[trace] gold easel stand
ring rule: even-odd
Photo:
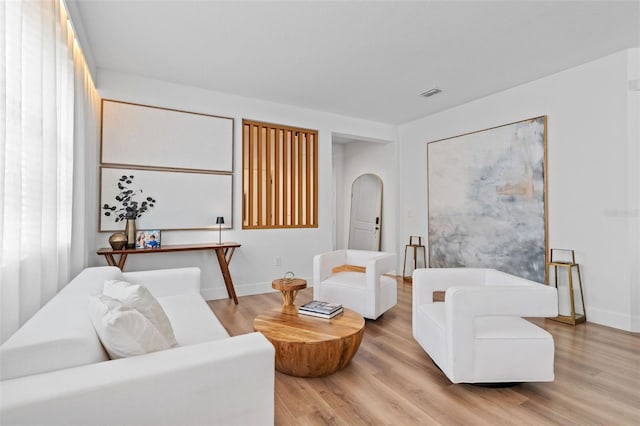
[[[417,251],[421,248],[423,252],[423,257],[424,267],[426,267],[426,253],[425,246],[422,244],[420,236],[410,236],[409,240],[409,244],[405,246],[404,258],[403,267],[403,280],[407,282],[411,282],[413,277],[405,275],[406,267],[407,251],[412,248],[413,251],[413,269],[415,270],[417,266]],[[413,241],[416,237],[418,241],[416,245]]]
[[[556,289],[558,289],[558,268],[563,268],[567,271],[570,303],[571,307],[571,316],[559,315],[556,317],[550,319],[564,323],[574,325],[585,322],[586,320],[586,313],[582,286],[580,269],[579,264],[575,263],[575,256],[573,250],[551,249],[551,262],[547,263],[548,271],[552,266],[554,269],[554,280]],[[577,269],[578,282],[582,307],[582,313],[576,313],[575,304],[573,278],[573,268]],[[557,252],[565,252],[570,253],[570,258],[558,260],[554,260],[554,250]]]

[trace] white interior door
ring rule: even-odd
[[[382,194],[382,181],[378,176],[371,174],[365,174],[358,177],[354,182],[352,186],[349,237],[348,247],[352,249],[357,249],[375,251],[380,251],[380,241]]]

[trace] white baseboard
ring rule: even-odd
[[[271,286],[271,282],[250,283],[239,285],[234,285],[237,297],[251,295],[262,294],[276,291]],[[221,287],[217,288],[207,288],[200,291],[205,300],[215,300],[228,298],[226,287]],[[312,288],[311,279],[307,278],[302,278],[307,280],[307,286]]]
[[[601,309],[590,307],[592,308],[587,309],[587,322],[591,322],[602,325],[631,332],[640,332],[640,317],[627,315]]]

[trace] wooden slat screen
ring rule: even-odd
[[[243,120],[243,229],[288,228],[317,227],[318,159],[318,132],[314,130]]]

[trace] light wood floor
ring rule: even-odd
[[[640,425],[640,336],[590,323],[571,326],[544,319],[533,320],[554,335],[556,347],[555,369],[556,379],[553,383],[527,383],[508,388],[494,389],[462,384],[452,385],[411,336],[411,285],[398,280],[398,304],[377,321],[366,321],[364,339],[358,352],[348,367],[328,377],[313,379],[295,378],[276,372],[275,389],[276,425],[360,425],[453,425],[548,425]],[[253,318],[264,310],[278,307],[281,303],[280,294],[275,293],[241,297],[237,306],[227,299],[208,302],[231,336],[251,332]],[[312,300],[312,289],[305,289],[298,294],[296,305]]]

